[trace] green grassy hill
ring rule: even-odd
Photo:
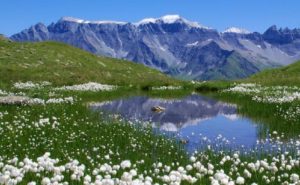
[[[19,81],[25,82],[26,81],[47,81],[51,82],[55,85],[67,85],[78,84],[88,82],[94,82],[118,85],[129,85],[129,84],[141,86],[152,85],[160,85],[175,84],[180,83],[156,70],[148,68],[143,65],[121,60],[97,56],[76,48],[61,43],[51,42],[29,43],[21,43],[13,42],[2,37],[0,38],[0,85],[7,85]]]
[[[266,70],[262,72],[256,74],[247,79],[246,81],[251,82],[257,82],[266,85],[295,85],[300,86],[300,61],[299,61],[285,67],[281,68]]]

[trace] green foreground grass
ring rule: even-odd
[[[28,97],[46,99],[52,97],[74,97],[76,102],[72,104],[34,105],[30,106],[0,105],[0,133],[1,137],[0,144],[0,156],[3,161],[16,157],[20,159],[27,157],[35,159],[47,152],[51,152],[51,157],[60,159],[60,165],[76,158],[86,167],[85,171],[88,175],[101,164],[118,164],[124,160],[129,160],[136,165],[135,169],[141,174],[152,176],[155,182],[162,184],[162,180],[158,178],[163,172],[155,173],[153,165],[160,162],[176,170],[181,166],[185,167],[190,164],[189,156],[183,149],[183,145],[178,141],[163,135],[156,134],[149,125],[141,126],[131,125],[117,116],[113,116],[107,121],[100,114],[91,112],[87,106],[87,102],[104,101],[127,97],[134,95],[147,95],[156,97],[173,98],[185,96],[193,90],[206,93],[215,92],[209,96],[228,102],[238,104],[240,114],[249,117],[259,123],[261,138],[266,138],[268,131],[284,132],[288,138],[299,134],[299,122],[288,124],[285,119],[275,114],[277,108],[272,104],[256,103],[248,96],[219,92],[233,86],[235,82],[208,82],[197,84],[189,84],[174,80],[156,71],[134,63],[109,58],[99,57],[63,44],[50,42],[34,43],[16,43],[1,39],[0,44],[0,88],[16,93],[20,91],[12,88],[12,84],[19,81],[32,81],[36,82],[49,81],[55,86],[79,84],[91,81],[95,82],[122,86],[118,90],[110,92],[87,92],[53,91],[50,86],[43,89],[22,90]],[[212,163],[214,172],[222,170],[231,175],[233,181],[246,170],[246,164],[260,159],[254,154],[246,155],[241,157],[242,163],[236,163],[235,158],[223,164],[219,163],[228,153],[218,153],[209,150],[200,154],[197,158],[207,170]],[[261,73],[243,82],[257,82],[267,85],[299,85],[299,63],[285,68]],[[246,179],[245,185],[254,182],[260,184],[268,184],[264,176],[270,177],[275,175],[268,172],[253,172],[252,179]],[[169,91],[150,91],[146,93],[139,89],[148,89],[152,86],[159,86],[161,85],[184,85],[183,90]],[[54,174],[39,174],[29,173],[24,178],[23,184],[33,181],[41,182],[43,176],[50,176]],[[196,184],[209,184],[211,174],[206,170]],[[64,180],[72,184],[82,184],[79,182],[73,181],[68,174]],[[288,103],[280,105],[285,112],[292,104]],[[299,172],[299,166],[295,166],[288,174]],[[199,170],[195,168],[189,172],[195,176]],[[272,156],[267,156],[266,161],[272,163]],[[120,177],[125,170],[120,170],[116,176]],[[285,173],[285,169],[281,169],[276,175]],[[289,177],[281,177],[285,180],[289,181]],[[272,184],[282,184],[273,181]]]
[[[7,113],[0,119],[1,127],[0,131],[1,137],[0,146],[1,150],[0,157],[7,159],[11,159],[15,157],[22,159],[26,157],[33,159],[43,155],[47,152],[51,152],[51,157],[60,159],[60,163],[66,163],[71,159],[75,159],[86,166],[86,172],[91,174],[93,169],[104,163],[118,164],[125,160],[129,160],[133,163],[143,160],[144,162],[138,167],[138,171],[142,172],[152,167],[153,163],[160,161],[170,165],[174,162],[178,162],[187,161],[187,157],[182,149],[177,148],[179,143],[174,140],[154,134],[149,125],[142,128],[128,124],[122,121],[118,117],[114,117],[109,121],[103,120],[99,114],[93,113],[81,104],[68,105],[64,104],[62,105],[32,106],[18,107],[20,106],[0,106],[0,113]],[[42,180],[29,174],[24,180],[24,184],[33,180],[38,182]],[[108,155],[109,159],[104,157]],[[73,182],[70,179],[66,181]]]
[[[0,146],[1,150],[0,155],[3,161],[14,158],[23,159],[27,157],[31,159],[35,159],[47,152],[51,152],[51,158],[60,159],[59,164],[61,165],[75,159],[85,166],[84,174],[92,174],[94,169],[98,168],[102,165],[107,164],[111,165],[118,164],[125,160],[130,160],[139,174],[148,175],[153,178],[153,181],[162,184],[162,179],[158,178],[163,174],[169,174],[169,172],[160,171],[159,173],[153,173],[156,168],[155,164],[161,163],[165,166],[169,166],[171,170],[177,170],[181,167],[185,167],[189,165],[193,165],[189,159],[189,155],[184,151],[184,146],[179,141],[164,135],[159,135],[152,130],[151,125],[132,125],[122,119],[118,116],[111,116],[110,119],[103,119],[102,114],[91,112],[86,105],[86,102],[111,100],[118,98],[122,98],[138,94],[165,98],[172,94],[172,98],[179,98],[192,92],[189,91],[154,91],[150,92],[138,91],[133,92],[132,89],[121,89],[114,92],[100,92],[96,93],[88,92],[84,93],[72,92],[57,92],[56,96],[64,97],[69,96],[75,97],[78,101],[73,104],[55,104],[24,106],[0,106],[0,133],[1,137]],[[254,162],[262,158],[262,153],[258,156],[255,152],[248,155],[242,155],[237,159],[234,158],[224,163],[220,162],[227,156],[234,155],[230,151],[218,152],[208,150],[195,155],[197,160],[203,165],[203,169],[210,168],[209,166],[214,165],[213,174],[221,170],[228,174],[232,173],[231,178],[235,181],[247,168],[245,164]],[[235,99],[243,99],[246,97],[241,97],[226,95],[212,94],[225,101],[239,104],[242,108],[240,113],[252,112],[255,108],[251,108],[251,100],[239,101]],[[267,184],[264,176],[273,176],[273,174],[268,172],[260,172],[251,172],[253,176],[245,180],[245,184],[250,184],[253,182],[260,184]],[[54,174],[44,172],[39,176],[35,173],[27,173],[21,184],[26,184],[32,181],[41,182],[44,177],[50,177]],[[49,94],[49,89],[42,90],[30,90],[22,91],[31,96],[38,94],[38,98],[46,98]],[[197,180],[197,184],[210,184],[211,180],[208,178],[214,175],[204,171],[201,178]],[[71,184],[82,184],[82,182],[71,179],[71,172],[64,172],[65,180]],[[253,113],[268,117],[266,110],[261,114],[260,110],[272,108],[267,106],[259,107],[255,104],[257,111]],[[265,154],[264,159],[270,163],[274,160],[273,155]],[[187,173],[195,176],[200,171],[195,167]],[[115,176],[120,178],[126,170],[119,170]],[[287,173],[297,173],[298,167],[296,167]],[[280,127],[288,132],[293,131],[286,127]],[[192,184],[186,181],[182,181],[181,184]],[[284,173],[285,169],[277,173],[279,174]],[[236,162],[240,160],[244,161],[241,164]],[[265,127],[272,127],[271,123]],[[238,171],[232,171],[235,167]],[[256,117],[251,115],[247,114],[250,117]],[[281,184],[275,182],[271,184]],[[119,95],[123,92],[123,96]]]

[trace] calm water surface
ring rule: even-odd
[[[118,114],[128,120],[135,122],[151,122],[155,128],[164,133],[167,133],[178,136],[182,140],[187,141],[187,149],[197,149],[204,143],[226,143],[231,146],[240,147],[249,147],[253,146],[258,138],[258,131],[257,124],[246,117],[243,117],[237,114],[237,106],[235,105],[222,102],[203,96],[196,94],[179,99],[168,99],[152,98],[144,96],[137,96],[108,102],[96,103],[91,106],[93,110],[111,114]],[[160,106],[165,108],[165,111],[159,112],[154,112],[150,109],[155,106]]]

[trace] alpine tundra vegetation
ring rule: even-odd
[[[137,21],[92,21],[71,17],[63,17],[57,21],[48,25],[38,23],[18,33],[12,34],[8,37],[0,34],[0,185],[183,185],[300,185],[300,29],[279,28],[273,25],[263,32],[258,32],[236,27],[231,27],[221,31],[200,24],[177,15],[166,15],[156,18],[147,18]],[[100,13],[111,9],[106,6],[97,9]],[[67,5],[71,10],[79,1]],[[53,15],[60,11],[60,7],[55,7]],[[60,2],[61,7],[65,8],[64,0]],[[34,10],[24,5],[23,9]],[[3,11],[11,8],[4,5]],[[119,8],[113,11],[117,16]],[[20,9],[14,6],[14,12]],[[28,17],[24,15],[24,22]],[[87,7],[82,5],[81,10]]]
[[[284,68],[264,72],[245,80],[233,82],[188,82],[175,80],[156,71],[134,63],[96,56],[66,45],[52,42],[32,43],[16,43],[6,39],[1,39],[1,52],[0,131],[1,137],[0,184],[160,184],[299,184],[300,134],[299,130],[300,110],[300,92],[297,79],[299,77],[296,63]],[[158,98],[164,101],[178,102],[183,98],[189,95],[194,91],[228,103],[229,111],[237,106],[237,114],[255,120],[260,128],[257,140],[253,146],[247,147],[231,144],[231,140],[220,135],[213,139],[198,134],[198,146],[187,149],[194,135],[182,138],[173,131],[164,131],[153,126],[152,121],[130,120],[116,113],[112,114],[100,113],[91,110],[92,102],[109,102],[116,99],[131,97],[137,95]],[[269,83],[262,77],[257,80],[259,76],[267,76],[273,74],[279,77],[286,76],[287,84],[283,80],[275,80]],[[103,68],[109,75],[92,72]],[[160,115],[167,114],[171,107],[167,107]],[[127,104],[128,111],[134,105]],[[82,72],[89,67],[91,71]],[[138,76],[139,70],[144,72]],[[192,99],[186,102],[193,103]]]

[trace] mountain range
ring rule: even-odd
[[[203,26],[199,23],[190,21],[177,15],[168,15],[158,18],[148,18],[136,23],[109,21],[90,21],[69,17],[64,17],[56,22],[47,26],[42,23],[39,23],[31,27],[11,36],[10,39],[14,41],[32,41],[36,42],[49,40],[63,42],[96,54],[133,61],[159,70],[167,74],[184,79],[208,80],[227,79],[237,79],[247,77],[264,69],[288,65],[299,59],[300,59],[300,29],[277,28],[276,26],[272,26],[263,33],[253,32],[238,28],[233,27],[221,32],[215,29]]]

